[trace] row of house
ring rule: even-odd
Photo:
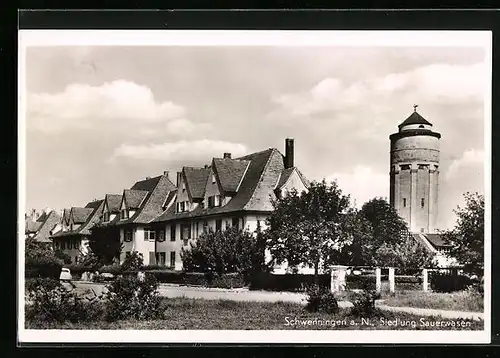
[[[115,261],[123,262],[127,254],[135,250],[142,254],[146,265],[165,265],[177,270],[182,269],[181,250],[208,229],[221,230],[232,227],[254,231],[259,227],[264,227],[266,218],[273,209],[271,200],[293,188],[300,192],[308,188],[309,182],[294,164],[294,140],[288,137],[285,141],[285,155],[281,154],[277,148],[271,148],[237,158],[232,158],[231,153],[226,153],[201,167],[184,167],[172,178],[168,172],[138,181],[120,193],[106,193],[102,199],[92,201],[81,207],[74,207],[64,210],[52,226],[48,240],[52,240],[54,248],[62,251],[71,257],[73,264],[88,251],[89,237],[94,234],[122,244],[121,256]]]

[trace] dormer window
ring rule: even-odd
[[[217,207],[221,205],[221,199],[220,195],[213,195],[208,197],[208,208]]]
[[[214,174],[212,174],[212,184],[215,184],[216,182],[216,178]]]
[[[127,209],[122,209],[120,213],[120,216],[121,220],[124,220],[129,218],[128,214],[129,214]]]
[[[182,191],[183,192],[187,191],[186,190],[185,184],[183,181],[181,185]]]
[[[110,218],[110,216],[109,212],[105,212],[103,215],[103,222],[109,222]]]

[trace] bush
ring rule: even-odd
[[[241,275],[235,274],[225,274],[227,275],[218,276],[214,278],[211,282],[208,283],[209,287],[222,288],[240,288],[245,286],[245,283]]]
[[[25,278],[44,277],[58,279],[62,268],[63,264],[62,260],[54,257],[46,256],[41,256],[34,258],[27,258],[25,264]]]
[[[381,296],[375,292],[376,291],[365,289],[361,293],[355,294],[353,302],[352,300],[353,306],[351,309],[351,314],[355,316],[355,317],[368,318],[381,315],[380,310],[375,307],[375,300]]]
[[[306,291],[307,295],[307,299],[306,310],[309,312],[314,312],[337,313],[339,310],[339,308],[337,300],[332,292],[327,288],[317,285],[310,285]]]
[[[294,274],[276,275],[262,272],[252,275],[249,279],[250,290],[286,291],[295,292],[302,292],[306,291],[308,287],[315,284],[325,288],[330,289],[330,275],[318,275],[318,276],[302,274]]]
[[[430,275],[430,279],[431,289],[436,292],[441,292],[446,293],[464,290],[473,283],[473,280],[464,275],[441,273],[435,272]]]
[[[69,291],[58,282],[56,284],[55,280],[40,279],[38,280],[30,280],[27,286],[28,293],[27,297],[27,303],[25,312],[26,316],[26,320],[32,323],[60,322],[64,322],[68,321],[73,323],[93,321],[100,318],[103,313],[103,305],[99,302],[92,302],[86,301],[78,297],[75,292]]]
[[[53,278],[47,277],[37,277],[35,278],[29,278],[25,280],[25,289],[27,293],[32,292],[36,290],[40,287],[44,287],[45,289],[50,290],[54,289],[60,286],[61,285],[59,280]]]
[[[347,276],[346,277],[346,287],[348,290],[359,289],[374,290],[376,285],[376,276],[374,275],[349,275]]]
[[[158,290],[158,282],[153,275],[145,275],[144,280],[140,280],[136,277],[120,277],[115,280],[107,287],[108,291],[106,294],[106,309],[105,320],[112,321],[123,319],[135,319],[139,320],[156,319],[160,319],[164,318],[164,308],[162,304],[162,299],[159,295]]]
[[[132,270],[139,269],[143,267],[143,255],[136,251],[134,251],[130,253],[130,254],[126,256],[124,261],[121,265],[122,270],[126,271],[128,270]]]

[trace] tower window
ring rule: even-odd
[[[424,208],[425,204],[425,199],[423,198],[421,198],[421,208]]]
[[[406,198],[403,198],[403,207],[406,207]]]

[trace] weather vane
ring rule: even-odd
[[[418,104],[414,104],[413,106],[414,110],[415,113],[418,106]]]

